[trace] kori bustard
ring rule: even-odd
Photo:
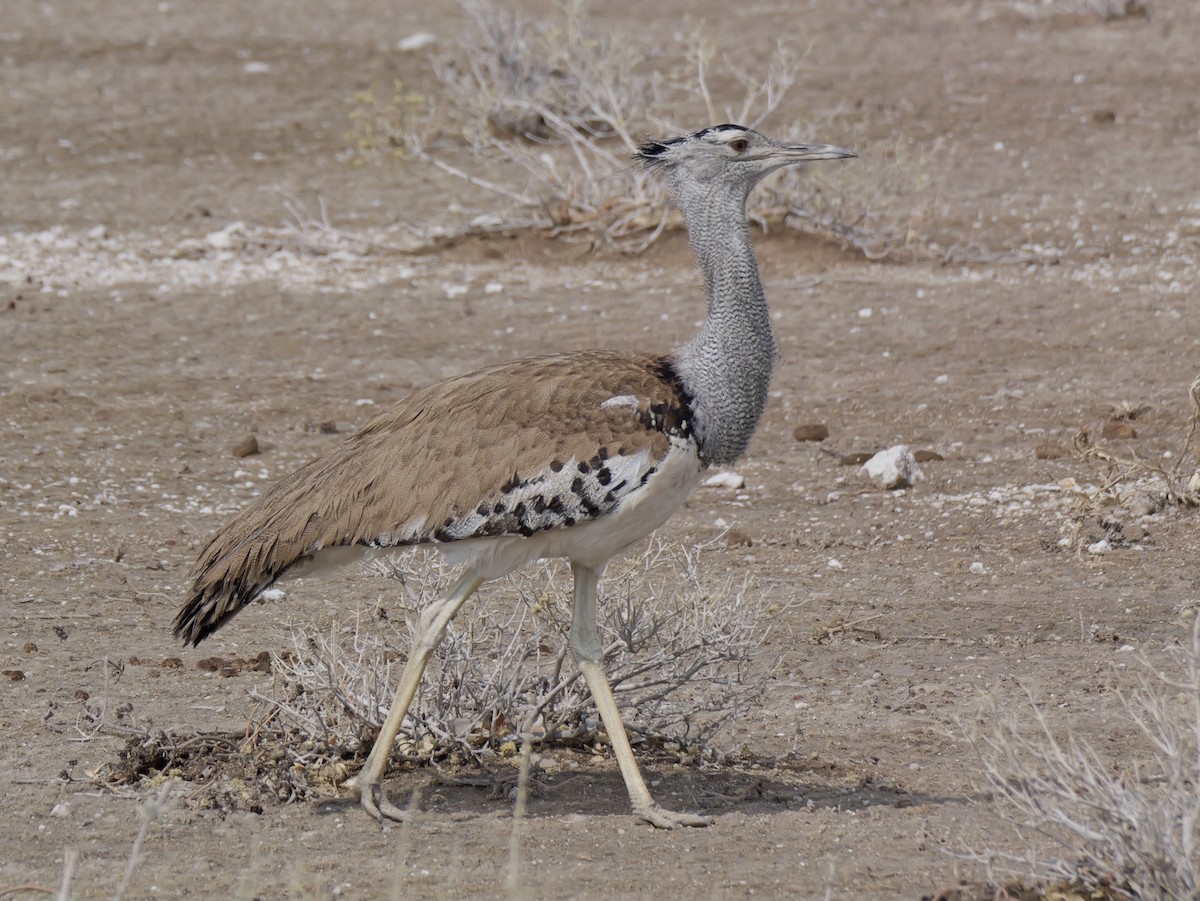
[[[768,311],[747,224],[746,203],[752,188],[771,171],[799,163],[855,157],[853,152],[835,146],[776,142],[748,128],[727,124],[641,146],[635,158],[664,174],[682,211],[707,294],[708,313],[700,332],[683,347],[658,355],[619,351],[572,352],[504,363],[420,389],[369,421],[342,445],[287,476],[213,537],[191,571],[189,596],[174,622],[174,633],[186,643],[198,644],[280,578],[384,548],[431,543],[462,569],[450,590],[422,611],[393,703],[363,769],[348,784],[375,818],[404,819],[381,789],[389,754],[432,654],[454,615],[480,584],[540,558],[566,557],[573,571],[574,589],[569,648],[595,701],[637,817],[660,828],[707,825],[706,817],[666,810],[654,802],[638,769],[606,674],[596,622],[597,585],[607,560],[653,532],[683,504],[707,466],[732,462],[744,452],[765,406],[775,353]]]

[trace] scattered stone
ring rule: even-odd
[[[403,52],[412,52],[436,44],[438,40],[437,36],[429,32],[416,32],[402,39],[397,42],[397,49]]]
[[[924,479],[924,474],[906,445],[896,445],[873,456],[862,465],[862,470],[878,487],[890,490],[910,487],[917,481]]]
[[[208,657],[197,661],[196,665],[197,669],[206,672],[215,672],[225,665],[225,661],[219,657]]]
[[[793,431],[794,439],[801,442],[818,441],[822,441],[828,438],[830,434],[828,426],[824,424],[815,423],[797,425]]]
[[[183,662],[180,657],[167,657],[162,660],[159,667],[166,669],[175,669],[182,668]]]
[[[235,221],[222,229],[207,234],[204,239],[205,243],[211,248],[217,250],[227,250],[233,247],[235,242],[235,236],[242,234],[245,230],[245,224],[241,221]]]
[[[834,570],[844,570],[844,565],[840,561],[835,558],[830,558],[827,562],[827,567]]]
[[[81,701],[85,701],[89,699],[90,695],[87,691],[82,689],[79,689],[74,692],[73,696],[76,700]]]
[[[1034,453],[1036,459],[1043,460],[1053,460],[1065,458],[1070,455],[1070,450],[1066,447],[1062,445],[1054,443],[1043,443],[1036,446]]]
[[[1102,431],[1102,437],[1106,439],[1115,440],[1131,440],[1137,438],[1137,433],[1134,427],[1128,422],[1112,420],[1105,422]]]
[[[975,575],[983,575],[986,571],[984,564],[980,561],[974,561],[970,564],[969,571]]]
[[[324,434],[337,434],[339,431],[337,424],[334,420],[327,420],[317,424],[317,429]]]
[[[65,801],[59,801],[54,806],[50,812],[50,816],[65,818],[70,816],[71,812],[71,808],[69,803]]]
[[[1107,537],[1087,546],[1088,553],[1095,555],[1103,555],[1108,553],[1112,550],[1112,546]]]
[[[744,487],[745,483],[745,479],[738,473],[731,471],[723,471],[715,474],[707,479],[702,483],[704,487],[710,487],[736,489],[740,489]]]
[[[38,646],[33,642],[26,642],[23,647],[23,651],[26,653],[36,653],[38,650]]]
[[[858,452],[842,455],[839,459],[839,465],[846,466],[860,466],[864,464],[874,456],[872,453]]]
[[[233,456],[237,458],[242,458],[260,453],[259,445],[255,434],[249,434],[231,447],[230,451]]]
[[[1127,503],[1127,508],[1131,517],[1136,518],[1140,518],[1154,514],[1161,508],[1162,500],[1144,494],[1137,494]]]
[[[913,453],[913,458],[917,463],[936,462],[944,461],[944,457],[939,453],[931,449],[919,449]]]
[[[724,535],[723,542],[728,547],[738,547],[740,546],[751,547],[753,543],[751,536],[743,530],[736,528],[730,528]]]
[[[24,672],[19,670],[3,670],[2,675],[11,681],[16,682],[23,681],[26,677]]]

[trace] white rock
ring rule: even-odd
[[[834,570],[844,570],[844,565],[840,561],[834,558],[832,558],[827,561],[827,567]]]
[[[283,599],[287,596],[283,590],[276,588],[268,588],[261,593],[261,597],[265,600],[271,602],[275,602]]]
[[[981,575],[986,571],[983,563],[979,561],[975,561],[970,564],[969,569],[972,574]]]
[[[924,479],[924,475],[906,445],[897,445],[876,454],[862,466],[862,471],[879,487],[891,490],[910,487],[917,481]]]
[[[428,32],[417,32],[404,38],[397,42],[397,49],[402,51],[409,52],[418,50],[437,43],[438,39],[436,35]]]
[[[272,66],[268,63],[257,61],[252,61],[244,64],[243,71],[248,74],[266,74],[272,72]]]
[[[1098,555],[1108,554],[1112,549],[1111,543],[1106,539],[1102,539],[1086,547],[1089,554]]]
[[[211,248],[219,250],[228,250],[234,245],[234,236],[243,232],[245,227],[243,221],[235,221],[221,229],[207,234],[204,240]]]
[[[703,487],[711,487],[735,489],[740,489],[744,487],[745,481],[741,475],[735,472],[729,471],[723,471],[715,474],[707,479],[703,482]]]

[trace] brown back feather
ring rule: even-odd
[[[385,546],[449,540],[483,534],[524,534],[601,515],[612,509],[633,486],[620,486],[585,501],[585,509],[566,516],[499,509],[501,499],[517,487],[543,478],[557,461],[596,461],[647,451],[652,459],[661,459],[668,450],[669,436],[690,434],[690,404],[666,358],[598,351],[534,358],[495,366],[420,389],[372,419],[340,446],[289,475],[219,531],[201,553],[189,576],[193,586],[173,625],[176,636],[197,645],[289,569],[323,548],[355,544]],[[607,399],[626,395],[639,399],[638,410],[624,403],[601,407]]]

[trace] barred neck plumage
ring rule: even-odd
[[[766,405],[775,352],[769,314],[746,219],[746,202],[753,183],[715,179],[709,182],[672,178],[676,199],[683,213],[691,245],[703,276],[708,303],[707,317],[698,335],[674,353],[675,367],[692,400],[694,427],[702,459],[709,463],[730,463],[745,451]]]

